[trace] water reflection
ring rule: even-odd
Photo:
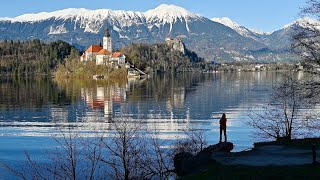
[[[209,135],[209,143],[216,141],[218,126],[218,121],[222,113],[227,113],[231,140],[239,144],[240,149],[251,145],[253,141],[251,137],[251,129],[245,123],[248,119],[248,109],[263,103],[268,96],[269,91],[275,81],[281,77],[280,73],[269,72],[242,73],[201,74],[197,73],[163,74],[144,79],[128,79],[128,81],[120,81],[95,80],[91,81],[43,78],[31,79],[0,79],[0,133],[5,136],[10,135],[14,136],[27,135],[37,136],[46,135],[56,131],[60,127],[70,126],[79,131],[89,134],[93,131],[112,132],[110,124],[115,121],[141,122],[141,126],[148,131],[158,130],[164,139],[173,139],[182,134],[184,129],[202,129]]]

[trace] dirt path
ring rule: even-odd
[[[312,154],[311,147],[309,150],[278,145],[267,145],[258,147],[253,150],[245,152],[233,153],[213,153],[212,158],[223,164],[228,165],[243,165],[256,166],[279,165],[291,165],[312,164]],[[317,154],[317,161],[319,162],[320,151],[318,149]]]

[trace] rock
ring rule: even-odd
[[[203,150],[203,151],[212,153],[217,152],[231,152],[229,151],[233,150],[233,143],[229,142],[223,142],[213,145],[211,145],[204,149]]]
[[[190,174],[190,172],[193,172],[196,167],[195,166],[196,159],[195,158],[191,153],[185,152],[181,152],[183,153],[179,153],[174,156],[174,163],[175,171],[178,176],[182,176],[188,174]]]
[[[174,163],[175,171],[178,176],[182,176],[203,171],[204,168],[209,164],[216,161],[211,158],[212,153],[219,152],[230,152],[233,148],[233,143],[229,142],[223,142],[225,143],[220,143],[213,145],[211,145],[201,151],[195,156],[194,157],[191,153],[185,152],[179,153],[174,156]]]
[[[186,54],[186,49],[185,45],[181,40],[176,38],[174,39],[167,38],[165,42],[166,42],[166,43],[172,50],[179,51],[184,55]]]

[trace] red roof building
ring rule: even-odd
[[[97,53],[101,50],[104,49],[99,45],[91,45],[91,46],[85,51],[89,53],[89,52],[93,53]]]
[[[116,52],[112,54],[112,58],[117,58],[121,56],[123,54],[120,52]]]
[[[97,54],[98,55],[111,55],[112,53],[105,49],[100,50]]]

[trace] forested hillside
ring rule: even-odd
[[[136,67],[142,70],[146,70],[147,67],[149,67],[156,71],[163,71],[161,72],[170,71],[187,71],[197,69],[202,69],[206,68],[207,63],[205,63],[204,59],[198,56],[196,53],[186,49],[184,55],[181,51],[174,50],[167,45],[168,44],[162,43],[164,44],[132,44],[122,49],[122,52],[127,55],[127,60]]]
[[[67,43],[59,40],[59,41],[52,42],[49,44],[44,43],[39,40],[35,39],[36,40],[18,41],[8,40],[0,41],[0,73],[3,74],[50,74],[63,59],[71,53],[79,53],[74,47]]]

